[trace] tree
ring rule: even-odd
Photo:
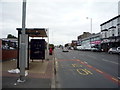
[[[70,46],[67,44],[65,44],[65,47]]]
[[[49,44],[49,48],[55,49],[54,48],[54,44]]]
[[[9,34],[8,34],[7,38],[13,38],[17,39],[17,37],[13,36],[15,35]]]

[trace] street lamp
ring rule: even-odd
[[[90,19],[90,25],[91,35],[92,33],[92,18],[86,17],[86,19]]]
[[[92,35],[92,18],[86,17],[86,19],[90,19],[90,32]],[[92,47],[91,42],[91,37],[90,40],[90,49]]]
[[[22,29],[21,33],[20,46],[20,52],[19,50],[20,56],[20,78],[16,81],[21,82],[25,82],[25,64],[27,57],[27,44],[26,40],[27,36],[25,32],[25,28],[26,16],[26,0],[23,0],[22,13]]]

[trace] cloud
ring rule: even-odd
[[[68,43],[77,38],[78,35],[82,34],[82,32],[90,32],[90,20],[88,19],[85,18],[88,17],[92,18],[93,22],[92,24],[93,26],[93,30],[91,30],[95,33],[100,32],[100,24],[101,24],[110,19],[116,16],[117,16],[117,4],[119,0],[75,0],[31,0],[27,0],[26,21],[26,27],[33,28],[37,27],[40,28],[49,28],[50,38],[50,42],[53,43],[58,44]],[[0,15],[2,15],[2,23],[0,20],[0,24],[3,28],[2,29],[2,34],[0,38],[7,37],[5,36],[9,33],[11,33],[17,36],[17,33],[16,28],[18,27],[22,27],[22,0],[2,0],[2,11],[0,11]]]

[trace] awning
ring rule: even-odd
[[[47,29],[45,28],[26,28],[25,31],[26,29],[26,34],[27,34],[31,37],[48,37],[47,33]],[[21,28],[17,28],[18,31],[21,31],[23,29]]]

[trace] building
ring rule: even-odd
[[[72,40],[71,47],[73,47],[75,50],[77,46],[77,40]]]
[[[88,37],[92,35],[91,33],[87,32],[83,32],[83,34],[78,36],[77,39],[78,39],[77,44],[79,47],[81,44],[81,40]]]
[[[2,38],[2,49],[14,49],[12,48],[16,49],[18,46],[18,40],[14,38]]]
[[[101,27],[101,40],[102,38],[101,46],[104,51],[108,51],[108,49],[112,47],[116,47],[120,46],[120,15],[117,16],[105,22],[100,25]]]
[[[97,33],[95,34],[90,37],[90,41],[91,47],[92,49],[92,47],[101,49],[101,33]]]
[[[0,61],[4,61],[14,59],[18,58],[17,57],[17,39],[8,38],[10,39],[6,38],[2,38],[1,40],[0,38]]]
[[[94,34],[86,38],[81,39],[81,47],[85,50],[91,50],[91,48],[96,48],[101,49],[101,34],[99,33],[95,34]]]
[[[92,35],[90,34],[92,33],[87,32],[83,32],[83,34],[78,36],[78,40],[80,40],[84,38],[86,38]]]
[[[118,15],[120,15],[120,0],[118,3]]]

